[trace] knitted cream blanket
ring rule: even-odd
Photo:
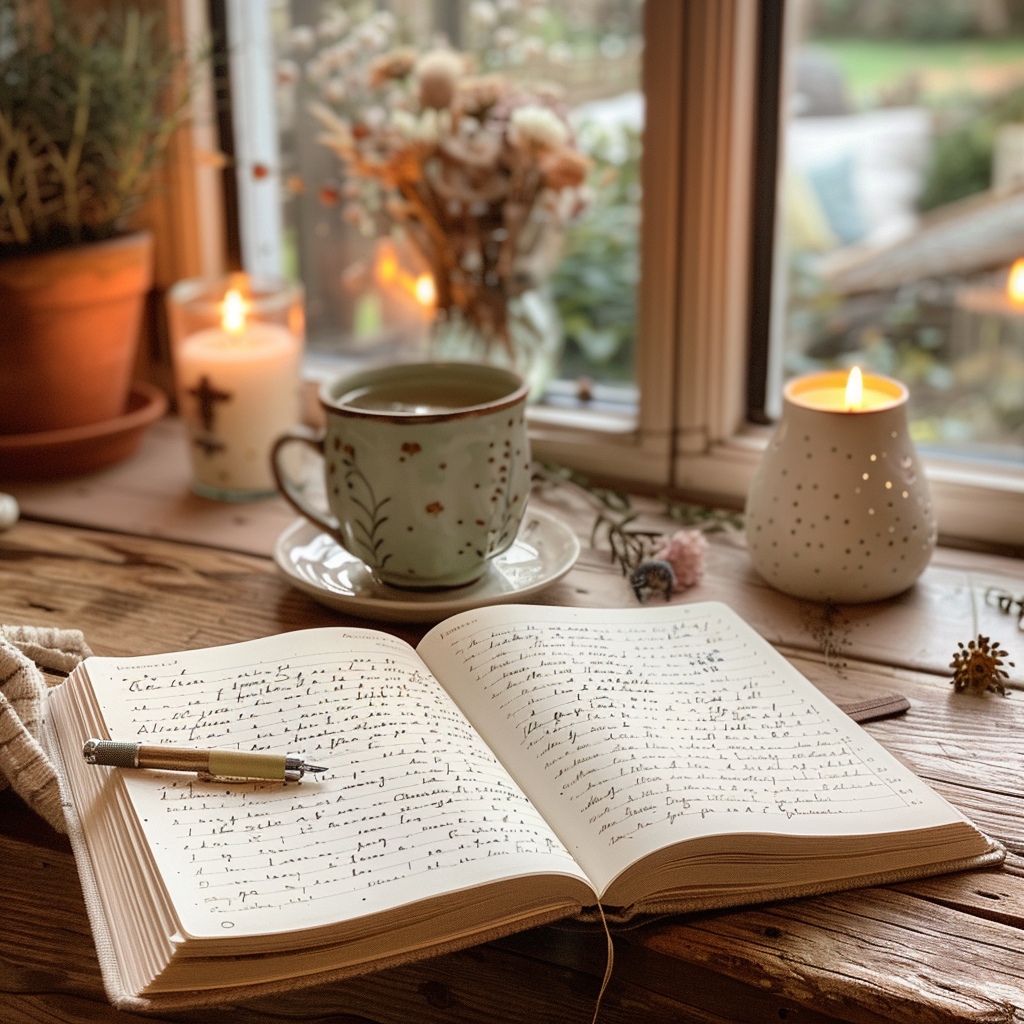
[[[46,708],[47,682],[38,666],[68,672],[91,653],[80,631],[22,626],[0,626],[0,791],[9,785],[60,833],[66,831],[54,767],[39,741]]]

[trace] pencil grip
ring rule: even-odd
[[[83,755],[87,763],[126,768],[133,768],[138,766],[138,758],[139,744],[135,742],[123,742],[107,740],[90,739],[83,745]]]
[[[285,756],[262,753],[250,753],[242,751],[224,750],[211,750],[209,754],[209,771],[211,775],[255,779],[285,780]]]

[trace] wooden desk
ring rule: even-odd
[[[826,614],[820,607],[791,600],[765,588],[751,572],[739,537],[714,541],[705,582],[685,595],[686,600],[726,599],[830,696],[839,701],[899,690],[913,702],[907,716],[869,724],[867,730],[1011,851],[1004,868],[755,908],[661,921],[617,936],[615,974],[601,1007],[601,1022],[833,1021],[1024,1022],[1024,688],[1018,683],[1010,699],[954,695],[945,667],[956,644],[978,630],[1001,640],[1017,663],[1016,680],[1024,680],[1024,639],[1014,620],[983,604],[984,590],[994,584],[1024,594],[1024,565],[1010,560],[941,550],[915,590],[894,601]],[[323,608],[288,585],[267,557],[126,533],[24,520],[0,537],[0,622],[81,628],[96,654],[132,654],[194,648],[310,626],[360,623]],[[604,965],[604,936],[572,926],[541,928],[507,940],[388,972],[216,1011],[220,1024],[500,1021],[589,1022]],[[0,795],[0,1022],[125,1022],[105,999],[69,845],[7,791]],[[613,607],[634,604],[630,589],[602,553],[587,547],[591,515],[572,493],[558,490],[541,502],[578,528],[585,550],[576,568],[542,597],[545,602]],[[25,504],[53,517],[71,505],[37,487],[20,492]],[[222,519],[220,536],[229,536],[230,516],[259,516],[258,510],[223,508],[202,513]],[[199,1023],[214,1019],[210,1011],[147,1018]],[[424,630],[408,626],[394,631],[414,643]],[[275,503],[267,515],[289,518]]]

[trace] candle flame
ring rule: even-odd
[[[846,386],[845,403],[847,409],[861,409],[863,401],[863,383],[861,370],[856,365],[851,369]]]
[[[384,249],[380,254],[377,265],[377,271],[380,281],[386,285],[395,281],[399,276],[400,268],[394,252],[389,249]]]
[[[1017,259],[1012,266],[1008,276],[1006,288],[1006,294],[1012,303],[1024,305],[1024,257]]]
[[[431,307],[435,305],[437,300],[437,292],[434,280],[431,275],[427,273],[423,273],[416,278],[414,286],[414,294],[418,302],[425,307]]]
[[[233,288],[228,291],[221,306],[222,318],[221,322],[224,330],[230,334],[241,334],[245,328],[246,318],[249,308],[249,304],[243,297],[239,290]]]

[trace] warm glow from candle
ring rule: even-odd
[[[863,385],[862,374],[858,366],[854,366],[851,370],[847,382],[845,396],[846,409],[861,409],[863,402]]]
[[[437,300],[437,293],[435,283],[431,275],[427,273],[418,276],[415,281],[414,288],[414,294],[418,302],[425,307],[431,307],[435,305]]]
[[[1007,296],[1012,303],[1024,305],[1024,257],[1016,260],[1012,266],[1008,276],[1006,288]]]
[[[386,250],[380,254],[377,266],[377,270],[380,280],[385,284],[389,284],[396,280],[399,274],[399,264],[393,252]]]
[[[230,289],[226,294],[221,307],[222,315],[221,323],[223,328],[227,333],[237,335],[244,332],[249,305],[243,297],[240,291],[236,289]]]

